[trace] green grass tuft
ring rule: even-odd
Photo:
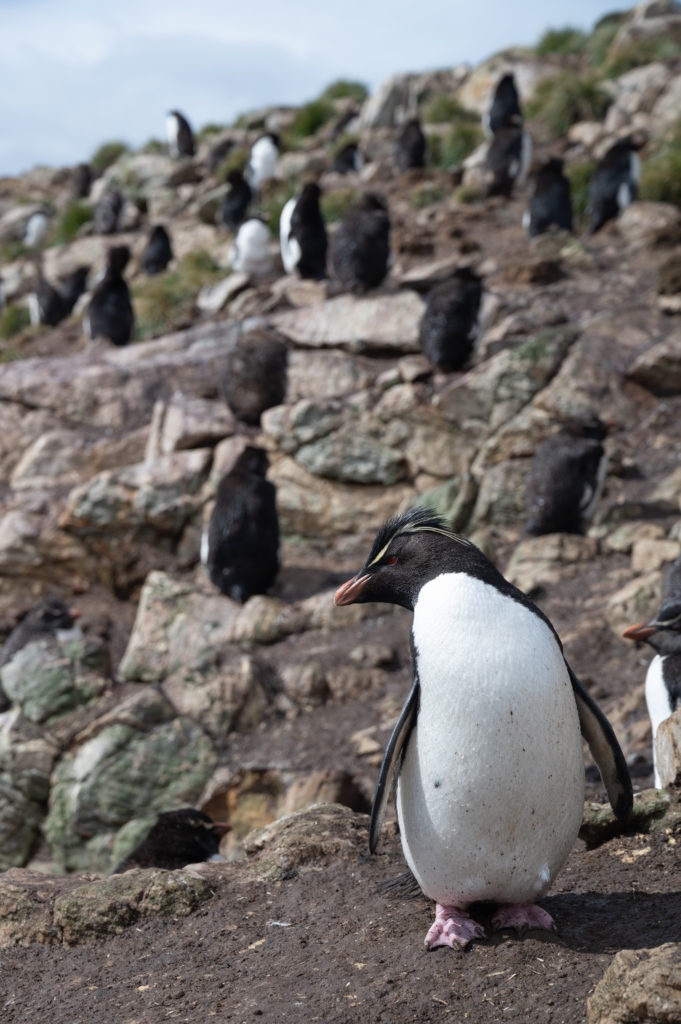
[[[662,141],[656,150],[648,155],[642,162],[640,190],[640,199],[671,203],[681,207],[681,119],[675,126]]]
[[[340,189],[328,192],[322,194],[320,204],[322,215],[326,224],[334,223],[340,220],[344,215],[358,199],[362,195],[360,191],[349,188],[347,189]]]
[[[570,180],[573,212],[574,220],[578,223],[585,218],[587,212],[589,199],[589,182],[596,165],[595,161],[585,161],[566,165],[564,170],[566,177]]]
[[[430,167],[448,169],[458,165],[482,142],[484,137],[479,121],[477,118],[475,123],[465,120],[458,121],[454,123],[447,134],[443,136],[432,134],[428,136],[428,162]]]
[[[286,140],[291,144],[316,134],[336,113],[336,109],[332,101],[321,98],[303,105],[296,112],[293,122],[286,132]]]
[[[452,195],[452,188],[432,183],[427,183],[413,189],[410,193],[409,198],[410,203],[413,208],[418,210],[438,203]]]
[[[602,71],[603,76],[615,78],[634,68],[658,61],[669,61],[681,57],[681,45],[671,37],[658,36],[629,41],[609,50]]]
[[[227,274],[217,265],[211,255],[206,250],[198,250],[181,257],[174,271],[139,281],[133,288],[133,304],[136,320],[136,340],[159,336],[189,324],[194,313],[196,297],[203,286],[216,283]]]
[[[563,139],[572,124],[584,120],[602,120],[612,101],[594,75],[579,77],[570,72],[564,72],[540,81],[531,100],[525,105],[528,118],[535,118],[542,123],[546,131],[552,139]]]
[[[94,215],[93,209],[89,204],[74,200],[67,204],[58,219],[55,226],[54,241],[58,244],[65,244],[71,242],[77,235],[82,225],[92,220]]]
[[[320,95],[320,99],[326,101],[330,101],[342,99],[351,99],[361,103],[368,97],[368,89],[362,82],[350,80],[340,79],[329,84]]]
[[[28,309],[25,305],[9,304],[0,311],[0,338],[4,340],[8,340],[18,334],[30,325],[30,318]]]
[[[585,51],[588,36],[579,29],[569,26],[559,29],[549,29],[543,33],[535,47],[535,53],[539,56],[544,56],[552,54],[579,54]]]
[[[130,151],[128,145],[121,141],[112,141],[103,144],[99,147],[90,159],[90,164],[93,170],[98,173],[102,173],[122,156]]]
[[[435,93],[426,102],[423,109],[422,119],[425,124],[441,124],[449,122],[456,122],[476,124],[481,123],[479,114],[463,106],[455,97],[447,93]]]

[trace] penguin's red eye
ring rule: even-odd
[[[391,565],[396,563],[397,561],[397,557],[395,556],[391,556],[386,560],[386,564]]]

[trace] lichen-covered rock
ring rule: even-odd
[[[623,630],[634,623],[649,620],[657,611],[662,597],[663,573],[658,570],[636,577],[631,580],[609,598],[606,609],[606,617],[615,634],[621,635]]]
[[[367,853],[367,817],[337,804],[320,804],[275,820],[269,825],[248,835],[244,841],[244,849],[251,860],[250,873],[254,878],[266,879],[281,876],[293,870],[304,870],[332,858],[347,858]]]
[[[233,434],[236,427],[235,418],[223,402],[187,396],[176,392],[168,402],[158,402],[154,405],[145,462],[182,450],[208,447]]]
[[[681,333],[675,333],[663,341],[652,346],[635,359],[628,371],[629,378],[657,395],[673,395],[681,393]]]
[[[38,727],[24,718],[17,708],[0,715],[0,870],[26,863],[38,834],[40,826],[46,814],[51,774],[59,752],[58,743]]]
[[[555,582],[559,579],[566,566],[593,561],[599,552],[599,543],[596,538],[573,534],[555,533],[523,539],[516,547],[506,570],[506,577],[523,591],[531,591],[540,586]]]
[[[208,736],[195,722],[176,716],[174,707],[155,689],[145,689],[96,721],[78,738],[75,748],[61,759],[55,770],[44,832],[54,856],[65,869],[111,869],[111,848],[118,829],[128,820],[153,811],[159,812],[196,801],[216,762],[216,753]]]
[[[676,1024],[681,1018],[681,944],[669,942],[652,949],[625,949],[616,954],[587,1003],[589,1024]]]
[[[656,766],[663,787],[678,787],[681,783],[681,711],[675,711],[672,715],[660,724],[655,737]]]
[[[592,803],[586,802],[583,821],[578,836],[584,840],[589,848],[595,847],[617,835],[631,831],[645,833],[665,832],[677,829],[681,823],[681,810],[668,792],[654,789],[649,789],[636,794],[631,815],[625,823],[616,818],[609,804]]]

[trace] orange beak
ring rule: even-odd
[[[623,632],[622,637],[635,640],[644,640],[646,639],[658,631],[656,626],[645,623],[639,623],[626,628]]]
[[[354,602],[362,591],[372,575],[367,573],[362,576],[358,575],[354,577],[339,587],[334,596],[334,605],[339,606],[348,605]]]

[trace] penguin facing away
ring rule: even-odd
[[[413,685],[385,752],[371,814],[370,852],[376,849],[393,778],[397,775],[397,810],[405,859],[425,894],[436,901],[436,919],[425,939],[426,946],[462,947],[485,934],[467,911],[479,900],[499,904],[491,920],[494,928],[554,927],[550,915],[534,903],[544,895],[568,856],[583,818],[584,770],[580,729],[589,744],[617,817],[627,818],[633,803],[627,765],[610,724],[566,663],[554,626],[526,595],[509,583],[474,544],[452,532],[444,520],[427,509],[416,509],[388,521],[378,533],[363,569],[336,591],[335,605],[379,600],[413,610],[412,639]]]
[[[251,595],[265,593],[275,581],[279,566],[279,528],[275,502],[276,492],[274,485],[265,479],[269,461],[265,450],[248,445],[237,459],[235,465],[220,481],[217,488],[215,505],[201,544],[201,560],[207,569],[212,583],[224,594],[241,603],[245,603]]]
[[[282,261],[287,274],[298,273],[301,278],[320,280],[326,276],[326,259],[328,242],[326,230],[319,203],[321,191],[316,183],[308,183],[303,188],[299,197],[289,199],[282,211],[280,219],[280,241]]]
[[[482,291],[482,285],[479,277],[471,268],[460,268],[448,279],[433,287],[428,294],[425,309],[419,326],[419,343],[424,353],[431,363],[446,371],[458,370],[465,364],[471,355],[478,331],[478,320]]]
[[[530,135],[521,124],[509,124],[502,127],[495,133],[487,149],[484,163],[487,174],[487,196],[500,195],[510,197],[514,188],[524,185],[530,166],[532,155],[532,140]]]
[[[647,643],[656,651],[646,673],[645,688],[646,703],[651,723],[653,748],[654,784],[656,788],[663,788],[663,782],[659,773],[655,740],[660,724],[681,706],[681,557],[671,565],[666,577],[660,609],[653,619],[646,623],[638,623],[626,629],[622,634],[626,638]]]
[[[391,262],[390,243],[390,222],[386,202],[377,194],[369,192],[364,195],[345,213],[334,235],[331,253],[331,262],[334,273],[343,286],[360,294],[381,284],[387,274]]]
[[[425,167],[427,142],[418,118],[414,117],[407,121],[399,135],[395,147],[395,160],[399,171]]]
[[[630,136],[620,140],[610,147],[596,167],[589,182],[590,234],[596,233],[610,220],[614,219],[631,203],[637,198],[640,178],[640,162],[637,151],[642,147],[644,140]]]
[[[272,332],[265,330],[256,330],[240,336],[232,349],[227,352],[220,382],[222,394],[229,408],[240,421],[255,426],[259,424],[262,413],[269,408],[285,402],[287,381],[288,350],[284,340]]]
[[[95,288],[84,321],[85,330],[92,341],[101,336],[118,346],[126,345],[131,339],[134,327],[134,315],[128,286],[123,277],[123,271],[129,260],[131,250],[126,246],[114,246],[109,250],[106,269],[104,275]]]
[[[554,228],[573,232],[571,190],[570,182],[563,172],[563,161],[558,158],[551,158],[540,167],[535,176],[529,206],[523,217],[523,225],[531,238],[547,232]]]
[[[495,89],[490,106],[483,118],[483,127],[487,134],[495,134],[503,128],[511,124],[521,124],[523,119],[518,93],[513,73],[506,73],[499,81]]]
[[[118,232],[125,202],[122,192],[118,188],[108,187],[96,203],[94,213],[94,231],[99,234],[113,234]]]
[[[179,810],[161,813],[147,834],[140,842],[114,869],[110,874],[119,874],[134,868],[157,867],[168,870],[178,869],[190,864],[205,861],[222,861],[219,851],[220,838],[232,829],[228,823],[215,822],[204,812],[190,808],[183,808]]]
[[[153,227],[142,254],[141,261],[146,273],[151,276],[155,275],[164,271],[173,257],[172,245],[168,231],[163,225],[158,224]]]
[[[170,155],[176,158],[183,156],[193,157],[195,153],[195,145],[193,131],[187,119],[178,110],[171,110],[166,117],[166,128]]]
[[[539,446],[533,457],[527,477],[525,500],[527,533],[538,535],[557,532],[582,533],[600,498],[607,469],[606,452],[603,443],[607,433],[607,426],[594,414],[573,417]]]
[[[229,171],[228,180],[230,188],[222,204],[221,211],[221,220],[229,230],[235,231],[244,219],[249,205],[252,199],[252,191],[250,186],[243,176],[242,172],[237,169]]]

